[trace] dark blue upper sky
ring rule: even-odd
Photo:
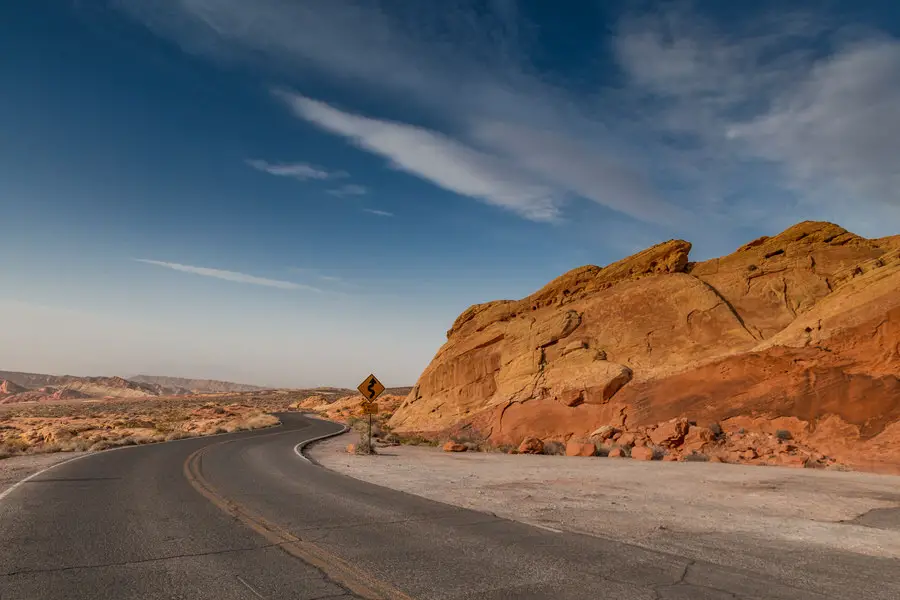
[[[444,3],[262,0],[38,1],[0,4],[0,211],[3,221],[0,308],[11,324],[0,329],[3,368],[125,374],[153,371],[284,384],[350,384],[373,369],[395,384],[411,382],[437,349],[454,316],[471,303],[524,296],[566,270],[586,263],[606,264],[654,243],[678,236],[694,242],[694,259],[714,256],[803,219],[829,219],[866,236],[898,233],[900,195],[900,15],[892,2],[765,3],[449,1]]]

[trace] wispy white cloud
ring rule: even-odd
[[[725,188],[733,192],[748,182],[732,172],[737,169],[755,174],[756,202],[762,218],[789,211],[801,216],[812,212],[870,229],[870,222],[860,216],[859,204],[897,220],[900,203],[900,173],[895,160],[900,150],[900,41],[876,31],[836,27],[818,15],[796,12],[783,13],[781,23],[766,15],[728,29],[678,4],[662,14],[632,16],[622,21],[615,46],[620,63],[633,84],[632,93],[641,99],[646,116],[678,140],[680,153],[689,155],[707,178],[728,177]],[[799,201],[794,208],[784,206],[785,191]],[[767,188],[771,201],[760,198],[758,192]],[[748,215],[751,206],[736,209]]]
[[[250,166],[256,169],[276,176],[289,177],[302,181],[311,179],[318,180],[322,180],[339,178],[348,176],[346,172],[340,171],[330,172],[320,167],[304,163],[270,163],[263,160],[253,159],[249,159],[245,162]]]
[[[270,279],[232,271],[167,262],[147,259],[133,259],[137,262],[158,266],[182,272],[220,279],[232,282],[286,289],[301,289],[319,293],[323,290],[312,286],[286,281]]]
[[[394,215],[393,213],[386,211],[375,209],[363,209],[363,211],[375,215],[385,217],[393,217]]]
[[[368,189],[364,186],[356,184],[346,184],[337,188],[326,190],[329,194],[340,197],[364,195],[368,193]]]
[[[796,217],[828,218],[840,214],[850,228],[865,221],[870,211],[900,206],[900,189],[891,157],[898,155],[896,38],[872,31],[837,27],[824,16],[781,8],[724,25],[676,2],[622,17],[607,48],[626,77],[615,89],[602,86],[604,80],[567,82],[559,73],[547,78],[528,58],[539,31],[511,1],[495,0],[478,9],[457,1],[439,10],[392,10],[392,5],[348,0],[313,3],[272,0],[172,0],[160,3],[120,0],[120,4],[155,31],[177,40],[185,49],[224,60],[261,60],[255,64],[298,75],[295,84],[313,70],[344,90],[368,89],[390,106],[415,106],[415,114],[431,115],[437,130],[356,113],[296,95],[292,104],[298,115],[390,161],[392,165],[451,191],[506,208],[533,220],[560,218],[568,198],[582,197],[641,221],[700,234]]]
[[[552,220],[557,216],[559,199],[554,191],[515,167],[496,157],[483,153],[436,132],[402,123],[374,119],[342,111],[327,104],[296,93],[279,90],[275,94],[286,102],[296,115],[323,129],[342,136],[359,147],[388,159],[391,167],[421,177],[447,190],[512,210],[533,220]]]
[[[880,40],[850,46],[828,59],[817,62],[807,76],[777,93],[769,109],[750,120],[733,125],[725,131],[730,139],[746,142],[749,151],[782,166],[796,190],[822,198],[834,194],[846,198],[882,200],[900,206],[900,108],[900,42],[893,40]]]

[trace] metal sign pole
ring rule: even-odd
[[[378,412],[378,407],[374,400],[385,390],[384,385],[371,373],[357,388],[360,393],[365,399],[361,406],[364,412],[368,417],[367,437],[368,445],[368,451],[373,453],[372,440],[372,416]]]

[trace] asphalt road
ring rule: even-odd
[[[306,462],[293,451],[297,443],[340,429],[337,425],[292,414],[281,415],[284,425],[274,429],[108,451],[60,465],[28,481],[0,500],[0,600],[173,598],[213,600],[383,598],[406,599],[607,599],[638,600],[773,599],[796,600],[832,598],[897,599],[900,593],[896,562],[852,555],[830,555],[810,568],[809,585],[785,585],[765,572],[725,568],[595,537],[551,531],[451,506],[355,480]]]

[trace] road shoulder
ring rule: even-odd
[[[59,452],[61,453],[13,456],[0,460],[0,495],[27,477],[60,463],[88,454],[87,452]]]
[[[800,548],[823,552],[845,552],[877,558],[900,559],[900,538],[893,520],[863,518],[864,514],[895,515],[900,507],[900,477],[863,473],[699,463],[640,462],[627,459],[589,458],[471,453],[447,454],[433,448],[405,446],[381,448],[379,457],[350,455],[343,450],[351,436],[344,435],[317,443],[307,451],[321,466],[359,479],[442,502],[548,528],[600,536],[694,558],[745,561],[749,539],[762,554],[770,548]]]

